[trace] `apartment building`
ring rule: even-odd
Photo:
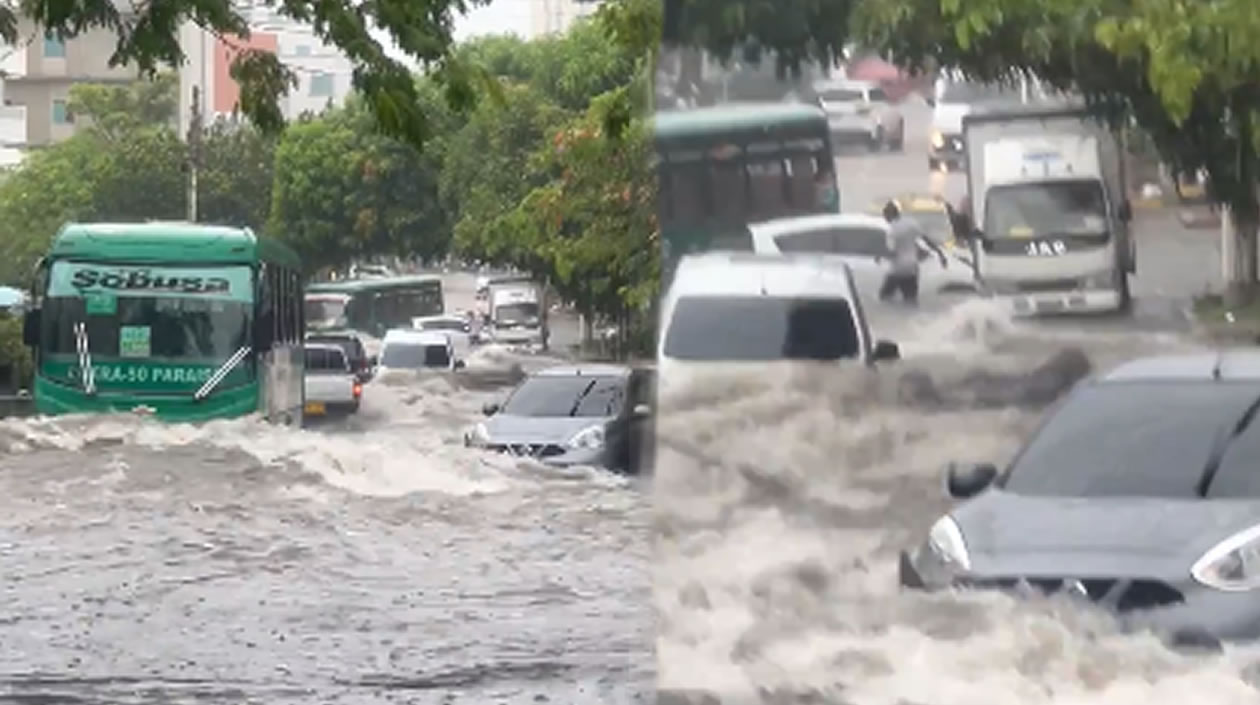
[[[133,67],[109,67],[109,59],[115,50],[116,36],[108,30],[92,30],[72,38],[63,38],[45,32],[29,20],[20,20],[18,36],[22,38],[18,46],[8,47],[4,62],[5,76],[3,90],[5,110],[10,114],[0,115],[0,124],[13,126],[20,117],[25,126],[21,145],[8,145],[16,148],[39,147],[68,138],[80,127],[68,107],[70,87],[77,83],[124,83],[136,80],[138,73]]]
[[[324,43],[311,28],[275,13],[266,7],[238,7],[252,27],[248,37],[216,37],[190,22],[181,29],[180,40],[186,56],[186,64],[180,68],[180,132],[186,134],[191,120],[193,87],[199,88],[201,93],[201,119],[207,124],[217,119],[237,117],[239,106],[239,88],[230,76],[230,66],[235,57],[246,48],[274,52],[294,73],[299,82],[281,102],[281,110],[287,119],[294,119],[308,112],[317,113],[328,107],[341,105],[352,90],[353,64],[337,49]]]

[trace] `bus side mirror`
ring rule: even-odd
[[[34,348],[38,347],[40,341],[41,315],[41,309],[36,308],[26,312],[23,317],[23,341],[26,346]]]

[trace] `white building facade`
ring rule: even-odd
[[[577,0],[531,0],[532,32],[531,37],[538,37],[565,32],[578,18],[592,14],[598,6],[598,2],[577,2]]]

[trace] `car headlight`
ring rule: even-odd
[[[484,423],[478,423],[466,433],[465,438],[466,445],[477,447],[485,445],[489,442],[489,433]]]
[[[931,145],[935,148],[939,149],[944,147],[945,143],[943,134],[938,130],[933,130],[931,137]]]
[[[1191,575],[1197,582],[1214,589],[1231,592],[1250,591],[1260,587],[1260,526],[1256,526],[1235,534],[1208,550],[1191,568]]]
[[[953,518],[946,514],[938,520],[929,531],[927,542],[927,547],[935,557],[946,568],[965,571],[970,570],[971,566],[968,550],[961,529]]]
[[[566,444],[569,448],[576,449],[584,449],[593,450],[603,448],[605,440],[605,434],[603,426],[592,426],[581,431],[574,435]]]

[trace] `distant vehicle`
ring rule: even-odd
[[[377,375],[382,376],[392,372],[403,371],[452,371],[463,368],[465,364],[462,360],[457,359],[454,348],[448,336],[442,332],[406,330],[392,330],[387,332],[384,338],[377,368]]]
[[[389,278],[397,276],[395,272],[390,268],[384,265],[374,264],[357,264],[351,266],[348,273],[350,279]]]
[[[1136,247],[1129,230],[1131,212],[1117,135],[1090,117],[1081,106],[1051,107],[1041,105],[968,115],[963,122],[968,154],[967,180],[971,214],[955,218],[962,232],[979,245],[974,248],[978,275],[986,290],[1010,302],[1016,315],[1127,310],[1131,304],[1128,276],[1136,271]]]
[[[850,267],[859,290],[871,296],[879,290],[890,263],[891,253],[888,247],[889,225],[883,217],[863,214],[839,214],[775,220],[752,226],[756,253],[764,254],[815,254],[836,256]],[[923,290],[945,291],[975,288],[974,270],[969,260],[958,254],[948,254],[944,267],[928,243],[920,246],[920,279]]]
[[[962,121],[965,116],[974,112],[1017,105],[1039,99],[1039,88],[1036,83],[1023,80],[1013,85],[998,83],[981,83],[969,80],[956,72],[946,72],[939,77],[934,88],[934,96],[930,103],[933,107],[928,162],[929,170],[957,170],[965,167],[967,151],[964,143]]]
[[[307,334],[305,339],[308,344],[329,344],[339,346],[344,352],[352,370],[360,381],[366,383],[372,376],[372,365],[365,346],[359,336],[352,332],[325,331],[325,332]]]
[[[304,390],[305,397],[304,414],[308,417],[344,416],[356,413],[360,408],[362,383],[348,361],[342,347],[334,344],[307,343],[304,347],[305,361]]]
[[[441,316],[419,317],[413,320],[413,327],[418,330],[445,333],[451,341],[456,359],[466,361],[471,353],[471,349],[473,340],[472,323],[467,317],[458,315],[443,315]]]
[[[1260,639],[1260,498],[1260,429],[1255,422],[1260,403],[1260,355],[1253,349],[1141,358],[1077,386],[1006,465],[949,465],[943,487],[956,504],[930,528],[924,541],[900,557],[900,584],[910,589],[990,589],[1028,595],[1057,594],[1119,614],[1120,625],[1135,631],[1151,631],[1176,645],[1200,647]]]
[[[657,113],[654,123],[656,153],[661,182],[658,204],[663,246],[663,280],[667,282],[678,259],[688,253],[722,250],[750,251],[753,247],[747,225],[780,217],[839,212],[840,204],[827,114],[818,106],[798,103],[734,104],[683,111]]]
[[[662,376],[682,364],[720,363],[757,364],[780,361],[808,361],[849,364],[870,364],[900,358],[897,344],[872,338],[851,270],[840,258],[812,255],[770,255],[735,253],[711,253],[689,256],[681,262],[674,281],[664,299],[658,358]]]
[[[891,106],[884,89],[874,82],[849,80],[829,80],[815,85],[814,90],[820,107],[826,112],[833,143],[862,143],[874,152],[885,148],[900,152],[904,147],[904,120],[900,112]]]
[[[244,229],[188,223],[152,222],[148,223],[71,223],[62,227],[36,269],[32,306],[24,318],[24,340],[36,356],[35,405],[40,414],[132,411],[174,421],[188,422],[261,413],[270,420],[300,425],[302,417],[301,261],[287,246]]]
[[[543,345],[545,335],[538,287],[530,283],[492,284],[490,292],[489,327],[485,337],[491,342],[502,345]]]
[[[389,330],[395,328],[409,328],[414,317],[439,315],[446,311],[441,277],[430,275],[419,275],[378,279],[364,279],[314,283],[308,286],[304,309],[308,332],[315,332],[327,329],[350,329],[361,334],[370,354],[379,354],[380,338]]]
[[[501,404],[488,404],[482,409],[488,420],[475,426],[465,437],[466,445],[537,459],[543,463],[560,466],[589,465],[638,473],[649,468],[653,449],[652,402],[654,398],[654,374],[652,370],[614,365],[582,364],[549,368],[529,375]]]
[[[486,275],[477,276],[475,287],[475,295],[478,300],[484,298],[488,295],[490,283],[490,277]]]

